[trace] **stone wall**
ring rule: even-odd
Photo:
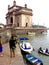
[[[1,38],[3,44],[9,41],[9,40],[11,36],[11,30],[10,29],[8,30],[0,30],[0,34]]]

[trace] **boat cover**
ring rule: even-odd
[[[26,37],[21,37],[20,40],[30,40]]]

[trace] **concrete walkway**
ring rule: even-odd
[[[3,45],[3,50],[4,56],[2,57],[0,57],[0,65],[24,65],[23,57],[22,57],[20,49],[18,44],[15,46],[17,46],[16,49],[15,53],[16,51],[16,56],[12,58],[10,58],[10,54],[9,43]]]

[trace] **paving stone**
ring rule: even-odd
[[[15,57],[11,58],[10,59],[10,54],[9,43],[7,43],[3,45],[3,52],[4,56],[2,57],[0,57],[0,65],[24,65],[24,63],[22,55],[18,44],[15,46],[17,46],[15,51],[16,55]]]

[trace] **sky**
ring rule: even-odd
[[[27,5],[27,7],[33,10],[32,12],[33,14],[32,19],[32,23],[38,25],[43,25],[47,27],[49,27],[49,0],[15,0],[16,1],[16,5],[23,6],[23,8],[26,3]],[[13,2],[14,0],[1,0],[0,3],[0,23],[6,24],[6,20],[5,16],[6,18],[6,14],[8,11],[8,5],[12,6],[13,4]]]

